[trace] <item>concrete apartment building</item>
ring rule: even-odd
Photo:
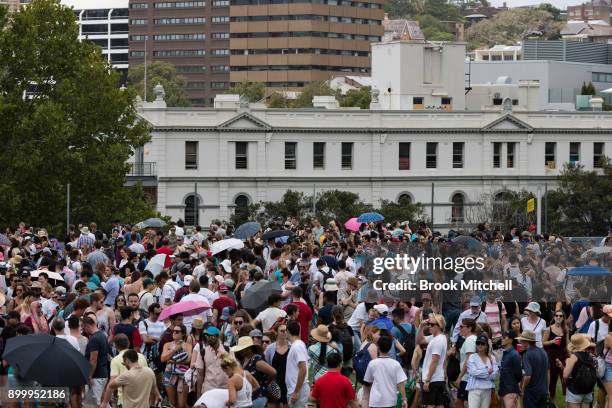
[[[596,0],[598,1],[593,1],[574,6],[567,6],[567,12],[568,20],[579,20],[584,21],[601,20],[609,23],[612,10],[610,3],[602,0]]]
[[[299,89],[309,82],[327,80],[337,75],[369,75],[371,59],[370,43],[380,41],[383,35],[383,0],[321,0],[314,2],[299,0],[232,0],[230,11],[230,68],[230,82],[235,83],[245,80],[265,82],[268,88],[287,89]]]
[[[226,91],[229,87],[229,45],[230,39],[229,20],[230,0],[194,0],[176,1],[154,0],[129,0],[129,60],[130,66],[144,63],[146,47],[147,62],[158,60],[170,62],[186,80],[185,89],[187,96],[193,106],[211,105],[215,95]]]

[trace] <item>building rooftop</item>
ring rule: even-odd
[[[405,19],[389,19],[386,13],[382,24],[384,29],[385,35],[389,35],[391,40],[405,39],[406,40],[425,40],[424,34],[421,30],[418,22]]]

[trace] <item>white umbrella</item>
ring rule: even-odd
[[[240,249],[244,248],[244,244],[242,240],[234,238],[229,238],[231,239],[227,239],[215,242],[210,248],[212,252],[212,255],[214,255],[228,249]]]
[[[608,246],[597,246],[599,247],[594,247],[588,250],[581,255],[582,258],[586,258],[588,256],[593,255],[606,254],[612,252],[612,247]]]
[[[46,270],[36,270],[30,272],[30,276],[34,278],[38,278],[40,273],[44,273],[47,274],[49,279],[56,280],[64,281],[64,278],[59,273]]]
[[[610,88],[600,91],[600,93],[612,93],[612,88]]]
[[[145,270],[147,270],[151,271],[154,276],[156,276],[160,273],[164,266],[166,259],[167,255],[165,254],[158,254],[154,256],[153,256],[145,268]]]

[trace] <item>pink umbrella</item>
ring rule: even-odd
[[[361,223],[360,224],[357,220],[357,217],[354,217],[350,219],[344,224],[345,228],[349,230],[354,232],[359,231],[359,230]]]
[[[206,310],[212,308],[206,301],[185,301],[176,303],[164,309],[160,315],[158,319],[162,321],[164,320],[172,315],[181,313],[185,316],[191,316],[199,314]]]

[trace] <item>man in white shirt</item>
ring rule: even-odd
[[[309,358],[307,349],[300,337],[300,324],[296,321],[291,320],[287,324],[287,329],[291,345],[287,357],[285,382],[287,387],[288,404],[289,408],[306,408],[310,391],[308,380],[308,362]]]
[[[608,330],[611,314],[612,316],[612,305],[605,305],[603,308],[603,316],[599,319],[592,322],[589,326],[588,330],[588,334],[595,342],[599,342],[605,339],[608,333],[609,329]]]
[[[487,323],[487,319],[486,314],[481,309],[481,299],[477,296],[473,296],[470,300],[470,309],[463,311],[460,315],[454,328],[453,333],[451,337],[451,343],[456,343],[459,336],[460,326],[463,320],[467,318],[471,318],[475,320],[477,324],[480,323]]]
[[[265,333],[269,331],[272,326],[276,323],[279,318],[283,318],[286,316],[286,312],[280,308],[281,299],[281,295],[275,293],[268,296],[268,308],[267,308],[258,314],[254,322],[255,327],[260,322],[262,326],[262,331]]]
[[[80,351],[79,343],[77,339],[73,336],[69,334],[68,335],[64,334],[65,326],[65,322],[63,318],[58,316],[53,320],[52,324],[52,328],[57,338],[60,338],[65,340],[71,345],[78,351]]]
[[[364,398],[368,407],[395,407],[397,400],[396,395],[398,391],[401,395],[402,401],[402,408],[407,408],[407,401],[405,393],[405,384],[407,377],[399,362],[388,355],[392,345],[392,338],[386,337],[380,337],[377,343],[379,354],[378,358],[371,360],[367,367],[364,377],[364,381],[372,385],[365,385]]]
[[[427,324],[433,337],[432,337],[427,347],[424,359],[422,371],[422,379],[423,383],[422,390],[422,405],[426,408],[443,408],[445,401],[444,395],[446,390],[444,366],[448,346],[446,337],[443,332],[445,325],[444,318],[440,315],[431,313]]]
[[[204,296],[207,300],[210,305],[219,297],[219,293],[211,291],[208,287],[209,285],[209,278],[206,274],[202,274],[198,279],[200,286],[199,295]]]
[[[355,336],[356,345],[354,346],[358,349],[360,342],[360,338],[359,333],[361,333],[361,328],[364,323],[368,320],[368,314],[369,308],[376,304],[378,300],[376,292],[374,290],[370,290],[367,294],[366,292],[365,301],[358,304],[353,312],[353,313],[347,323],[347,325],[351,327]]]
[[[460,335],[465,338],[465,339],[459,351],[460,361],[460,373],[455,383],[458,388],[457,399],[463,401],[463,405],[456,405],[459,406],[467,406],[468,398],[468,393],[466,389],[468,377],[467,374],[467,362],[470,355],[476,352],[476,341],[477,337],[475,333],[476,325],[474,319],[467,318],[462,321],[460,328]],[[453,347],[452,352],[456,353],[456,349]]]
[[[44,316],[49,319],[54,315],[59,304],[58,305],[59,296],[65,294],[65,288],[60,286],[55,289],[55,290],[48,299],[42,300],[42,308]]]
[[[162,301],[165,302],[165,299],[170,299],[170,303],[172,303],[174,299],[177,290],[180,289],[181,285],[173,280],[174,279],[168,279],[165,283],[162,289]]]
[[[511,254],[509,257],[509,262],[504,266],[503,271],[503,275],[505,279],[513,278],[517,277],[520,273],[518,256],[515,254]]]
[[[338,260],[338,271],[335,276],[339,289],[347,289],[347,281],[349,277],[353,277],[356,275],[348,270],[347,271],[347,266],[346,261],[342,260]]]

